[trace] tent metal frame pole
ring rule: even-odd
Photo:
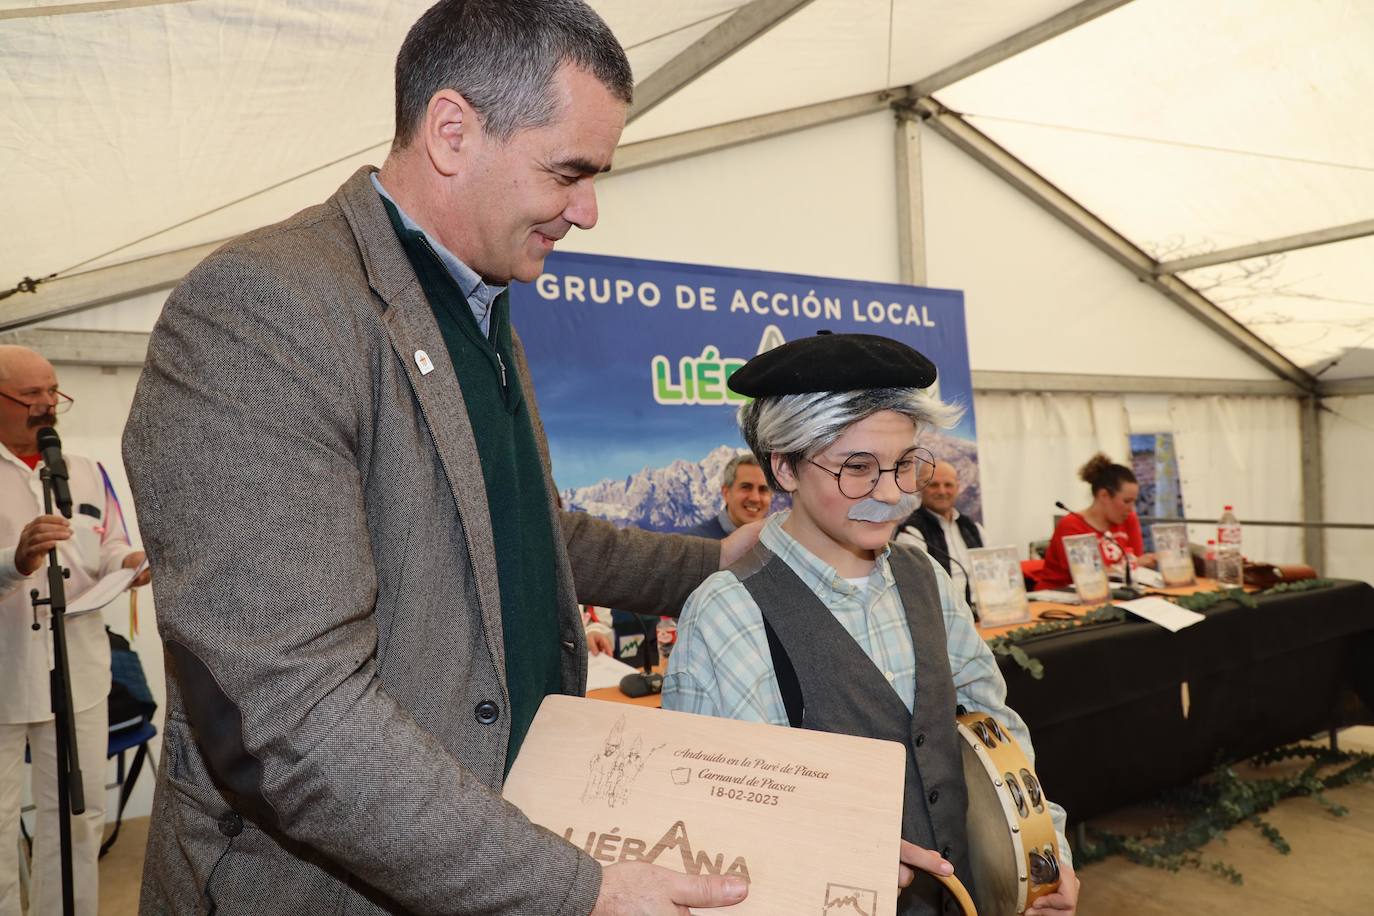
[[[1259,257],[1356,239],[1374,235],[1374,219],[1343,225],[1216,251],[1208,253],[1161,262],[1156,269],[1156,275],[1172,275],[1199,268],[1219,265]]]
[[[1311,523],[1325,522],[1324,505],[1324,474],[1321,425],[1321,401],[1317,395],[1302,398],[1299,403],[1299,415],[1302,457],[1302,485],[1303,521]],[[1326,553],[1326,534],[1323,528],[1305,528],[1303,546],[1305,564],[1319,571],[1325,569]]]
[[[631,123],[813,1],[809,0],[751,0],[635,86],[635,99],[627,118],[627,123]]]
[[[913,98],[928,96],[948,86],[1073,29],[1126,4],[1131,0],[1084,0],[1022,31],[995,43],[945,68],[910,85],[908,89]]]
[[[690,157],[707,154],[754,142],[888,110],[894,102],[906,98],[904,89],[861,94],[836,100],[800,107],[622,145],[616,150],[613,170],[597,180],[603,182],[624,174]]]
[[[38,352],[54,364],[112,367],[141,367],[145,364],[150,335],[144,332],[83,330],[59,328],[29,328],[0,334],[0,345],[7,344],[25,346]]]
[[[972,384],[975,392],[1109,394],[1140,394],[1190,396],[1232,396],[1303,397],[1307,392],[1290,382],[1279,379],[1244,380],[1063,373],[972,370]]]
[[[1320,387],[1320,393],[1324,397],[1356,396],[1374,394],[1374,377],[1363,378],[1322,381]]]
[[[897,235],[900,282],[918,286],[927,285],[927,272],[923,196],[923,177],[919,125],[900,109],[896,112],[895,139],[895,167],[897,218]]]
[[[0,10],[0,21],[11,19],[50,17],[64,15],[115,11],[140,7],[179,4],[190,2],[193,0],[103,0],[103,2],[89,2],[51,3],[37,6]]]
[[[930,128],[1127,269],[1139,279],[1159,292],[1276,374],[1293,382],[1305,390],[1314,391],[1318,385],[1314,378],[1190,286],[1176,277],[1155,275],[1156,261],[1095,215],[955,113],[930,97],[915,101],[915,108],[925,119]]]
[[[173,287],[203,259],[224,242],[216,241],[171,252],[47,280],[40,284],[34,292],[14,295],[0,303],[0,331],[14,329],[45,320]]]

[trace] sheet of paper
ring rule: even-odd
[[[1149,596],[1128,601],[1118,602],[1114,605],[1174,632],[1206,619],[1203,614],[1187,610],[1163,598],[1156,596]]]
[[[66,616],[73,616],[100,610],[126,591],[131,582],[147,568],[148,564],[146,560],[135,569],[119,569],[102,578],[74,601],[69,602]]]
[[[638,669],[622,662],[605,653],[589,656],[588,665],[587,691],[618,686],[622,678],[628,674],[635,673]]]

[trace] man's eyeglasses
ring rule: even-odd
[[[892,473],[899,490],[909,494],[915,494],[928,485],[933,477],[934,467],[933,457],[927,449],[916,447],[902,454],[893,467],[883,469],[875,455],[861,452],[850,455],[837,472],[808,459],[807,461],[835,478],[840,491],[846,498],[855,499],[865,498],[875,491],[883,473]]]
[[[56,414],[62,414],[68,411],[74,403],[74,399],[57,390],[46,393],[48,398],[29,402],[0,391],[1,397],[25,407],[32,414],[40,415],[50,411]],[[55,404],[50,403],[55,400]]]

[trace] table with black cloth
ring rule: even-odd
[[[1374,708],[1374,590],[1368,583],[1338,580],[1327,588],[1257,596],[1257,608],[1226,601],[1204,612],[1207,619],[1175,633],[1135,617],[1022,641],[1019,645],[1045,666],[1043,679],[1035,680],[1009,657],[998,657],[1009,688],[1009,704],[1026,719],[1038,754],[1036,768],[1048,796],[1063,805],[1075,822],[1148,797],[1163,787],[1181,784],[1210,771],[1217,762],[1250,755],[1326,731],[1339,721],[1342,704],[1353,687],[1368,711]],[[1183,715],[1182,685],[1191,699],[1187,718]]]

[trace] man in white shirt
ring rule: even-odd
[[[131,546],[118,503],[103,467],[93,461],[66,453],[73,518],[45,514],[37,430],[52,425],[73,402],[58,390],[55,370],[46,359],[26,347],[0,346],[0,848],[14,848],[21,802],[25,746],[30,747],[32,795],[38,812],[29,913],[33,916],[61,913],[55,730],[51,706],[52,637],[48,607],[33,611],[30,589],[47,598],[46,555],[54,546],[69,574],[65,588],[69,604],[107,573],[140,565],[145,555]],[[96,916],[98,904],[97,862],[103,827],[108,729],[107,699],[111,683],[109,646],[100,612],[68,618],[66,632],[79,761],[83,774],[85,813],[72,819],[74,912]],[[0,916],[20,916],[19,881],[13,857],[0,868]],[[148,581],[146,570],[135,584]]]
[[[985,531],[980,524],[962,515],[954,506],[961,489],[956,469],[948,461],[937,461],[932,481],[921,494],[922,504],[898,529],[894,542],[914,545],[925,551],[948,572],[957,592],[963,592],[969,605],[973,607],[975,597],[968,581],[967,572],[970,567],[969,550],[986,545]]]

